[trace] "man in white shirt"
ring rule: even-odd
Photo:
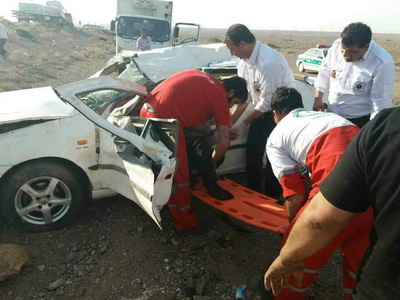
[[[136,44],[137,50],[142,51],[150,50],[151,48],[151,38],[147,36],[147,32],[146,29],[142,28],[140,31],[141,36],[137,39],[137,43]]]
[[[4,45],[6,44],[8,38],[6,28],[4,25],[5,24],[0,23],[0,54],[1,56],[5,56],[7,53],[8,52],[4,49]]]
[[[250,124],[246,145],[246,174],[249,188],[260,191],[262,183],[262,175],[263,159],[267,139],[275,126],[270,103],[272,95],[278,87],[294,87],[295,83],[293,74],[285,58],[280,53],[266,45],[256,40],[254,36],[246,26],[242,24],[233,24],[227,31],[225,37],[225,43],[232,55],[236,56],[240,59],[238,63],[238,76],[245,78],[247,82],[250,95],[250,100],[254,106],[253,112],[240,125],[236,124],[234,127],[239,129]],[[265,188],[264,194],[274,198],[278,198],[281,192],[281,188],[272,171],[269,161],[267,158]],[[244,103],[239,110],[243,112],[248,103]]]
[[[373,41],[371,41],[372,35],[371,28],[364,23],[350,23],[341,34],[341,38],[335,41],[329,50],[325,61],[321,66],[315,85],[316,91],[315,100],[313,110],[319,110],[324,109],[322,99],[323,95],[329,91],[329,109],[334,112],[346,118],[361,128],[366,123],[376,115],[381,109],[392,107],[392,98],[394,89],[395,75],[395,68],[393,59],[389,53]]]

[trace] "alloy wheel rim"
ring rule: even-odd
[[[21,186],[15,196],[14,203],[16,211],[21,218],[30,224],[39,225],[48,225],[59,220],[67,214],[71,206],[72,200],[72,195],[68,186],[62,181],[54,177],[46,176],[42,176],[31,179]]]

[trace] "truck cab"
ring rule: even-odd
[[[182,44],[193,44],[198,43],[200,30],[200,25],[191,23],[177,23],[172,31],[171,25],[172,19],[172,11],[173,5],[172,1],[146,0],[117,0],[117,17],[111,21],[111,31],[116,32],[116,53],[126,50],[136,51],[136,42],[140,35],[140,31],[142,28],[146,30],[147,34],[151,39],[151,49],[162,48]]]

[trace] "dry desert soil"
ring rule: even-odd
[[[235,292],[240,285],[246,284],[249,294],[248,299],[262,299],[259,293],[259,283],[267,267],[278,254],[281,235],[248,225],[225,216],[206,204],[194,200],[193,205],[199,218],[206,219],[212,224],[210,232],[204,235],[184,237],[174,235],[169,214],[164,214],[162,231],[136,204],[120,196],[99,200],[88,200],[86,208],[78,219],[62,230],[32,234],[13,229],[0,219],[0,244],[18,244],[25,248],[33,263],[25,268],[16,277],[0,283],[0,300],[42,299],[151,299],[155,300],[192,299],[235,299]],[[10,54],[6,60],[0,58],[0,92],[5,91],[46,86],[55,86],[86,78],[104,66],[114,52],[114,41],[111,33],[106,30],[83,30],[76,28],[51,28],[36,24],[24,24],[12,23],[0,19],[8,27],[9,41],[6,48]],[[295,60],[297,55],[319,43],[331,43],[340,33],[277,31],[255,31],[257,39],[280,51],[287,59],[291,67],[296,72]],[[341,299],[341,260],[338,251],[327,264],[309,293],[308,299]],[[394,102],[397,106],[400,101],[400,36],[377,34],[373,38],[391,53],[395,60],[397,77]],[[204,29],[202,43],[222,41],[225,29]],[[32,35],[22,38],[20,29]]]

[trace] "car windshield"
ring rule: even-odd
[[[128,64],[124,64],[123,68],[118,70],[119,75],[117,77],[120,79],[126,80],[143,86],[149,89],[155,85],[155,84],[140,68],[134,57],[131,57]],[[119,64],[124,58],[124,56],[121,52],[108,61],[107,66],[104,70],[105,70],[115,64]],[[110,75],[109,71],[104,73],[101,73],[101,75]],[[111,72],[117,71],[115,69],[111,69]]]
[[[310,56],[316,56],[316,50],[312,49],[310,50],[308,50],[305,54],[305,55]]]
[[[133,61],[131,64],[127,65],[126,69],[118,76],[119,79],[123,79],[146,87],[153,84],[153,81],[148,78],[139,68],[135,62]]]
[[[323,49],[324,57],[326,57],[328,53],[328,49]]]

